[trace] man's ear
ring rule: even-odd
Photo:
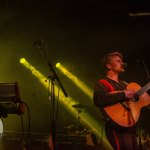
[[[106,64],[106,66],[110,71],[111,67],[111,64]]]

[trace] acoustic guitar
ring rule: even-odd
[[[134,125],[135,125],[139,118],[141,109],[146,106],[150,104],[150,97],[147,93],[146,90],[147,92],[150,88],[150,82],[143,87],[142,87],[136,83],[130,83],[127,85],[127,89],[132,89],[136,92],[135,94],[135,98],[133,99],[128,100],[130,101],[115,104],[110,106],[105,107],[104,110],[109,117],[116,123],[120,126],[125,127],[130,127]]]

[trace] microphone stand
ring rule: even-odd
[[[148,81],[150,81],[150,75],[146,64],[144,60],[142,58],[141,60],[146,72]]]
[[[40,50],[43,55],[48,66],[50,71],[53,72],[51,73],[53,74],[48,76],[49,81],[51,81],[51,95],[52,111],[52,118],[51,127],[50,144],[52,144],[51,147],[52,150],[55,150],[56,148],[55,131],[55,89],[54,91],[55,87],[55,80],[57,81],[65,97],[68,97],[68,95],[61,82],[53,67],[53,66],[48,59],[48,58],[44,50],[43,45],[42,47],[43,42],[41,43],[36,43],[34,46],[38,49]]]

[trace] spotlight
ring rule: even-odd
[[[56,64],[57,69],[58,68],[62,65],[58,62],[57,64]]]
[[[24,63],[26,61],[25,58],[21,58],[20,61],[20,63]]]

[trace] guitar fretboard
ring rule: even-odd
[[[150,89],[150,82],[146,84],[146,85],[136,92],[136,95],[139,97],[140,96]]]

